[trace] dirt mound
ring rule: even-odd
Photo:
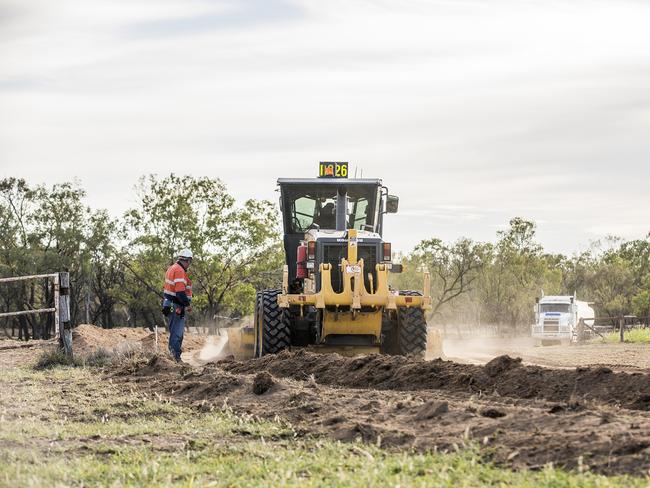
[[[148,362],[137,370],[139,376],[151,376],[158,375],[162,373],[175,373],[179,372],[183,369],[182,365],[163,355],[155,355],[150,358]]]
[[[86,355],[91,353],[98,348],[103,348],[107,350],[112,351],[121,346],[125,343],[136,344],[145,337],[150,334],[150,330],[138,328],[120,328],[106,329],[88,324],[81,324],[73,329],[73,349],[76,354]]]
[[[512,358],[507,355],[503,355],[497,357],[490,361],[484,366],[484,370],[487,375],[491,377],[495,377],[504,373],[514,368],[520,367],[522,362],[521,358]]]
[[[184,352],[199,350],[204,346],[206,340],[206,336],[199,336],[186,333],[184,336],[183,341],[182,348]],[[158,329],[158,348],[162,351],[166,351],[168,347],[169,335],[165,330]],[[155,349],[155,333],[149,333],[144,338],[140,339],[140,342],[147,351]]]
[[[650,374],[636,373],[613,373],[609,368],[578,368],[574,370],[555,370],[532,366],[522,366],[520,360],[504,356],[496,358],[484,366],[461,364],[441,360],[427,361],[397,356],[373,355],[354,358],[343,357],[336,354],[323,355],[300,351],[294,353],[286,351],[280,354],[242,362],[230,360],[219,363],[222,368],[233,373],[252,373],[267,371],[276,377],[286,377],[303,380],[312,375],[318,383],[357,388],[373,388],[387,390],[441,390],[455,392],[487,393],[514,398],[535,398],[567,403],[578,399],[618,405],[632,409],[649,410],[649,405],[646,398],[650,389]]]
[[[136,381],[149,381],[154,380],[159,377],[177,376],[187,372],[187,365],[183,363],[178,363],[165,354],[155,354],[148,357],[142,356],[125,360],[113,365],[113,369],[109,373],[111,377],[125,377],[136,378]]]
[[[114,351],[129,347],[141,347],[145,351],[155,351],[155,334],[148,329],[123,327],[107,329],[87,324],[82,324],[73,329],[73,350],[76,355],[86,356],[99,348],[103,348],[109,351]],[[199,350],[203,347],[206,337],[202,336],[191,335],[186,333],[183,342],[183,352],[190,352]],[[170,335],[163,329],[158,329],[158,351],[166,351]]]
[[[502,358],[497,363],[503,371],[498,377],[490,377],[482,368],[445,362],[428,363],[406,358],[377,357],[345,358],[335,355],[286,354],[243,362],[231,360],[208,364],[200,369],[191,370],[162,358],[139,364],[134,373],[116,379],[130,382],[130,386],[152,392],[204,411],[223,409],[266,419],[282,418],[292,425],[296,436],[326,436],[343,441],[361,441],[395,449],[452,451],[465,446],[479,446],[486,458],[500,464],[518,468],[539,469],[548,463],[571,469],[586,469],[607,474],[626,473],[644,476],[650,469],[650,414],[639,410],[624,410],[600,403],[567,401],[551,403],[539,397],[532,399],[516,398],[495,394],[489,389],[477,392],[474,387],[483,383],[493,386],[501,379],[506,385],[520,378],[540,376],[550,392],[552,383],[539,371],[520,366],[516,360]],[[615,374],[595,371],[562,371],[557,373],[589,375],[610,381]],[[465,379],[454,380],[452,376],[457,373],[465,375]],[[433,389],[429,385],[443,385]]]

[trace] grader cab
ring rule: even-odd
[[[347,163],[321,163],[319,178],[300,179],[282,178],[278,180],[284,231],[285,264],[281,289],[265,290],[257,294],[254,324],[237,340],[249,348],[250,354],[256,357],[276,353],[289,348],[304,347],[323,352],[337,352],[348,355],[375,353],[424,356],[427,346],[427,327],[423,311],[430,307],[428,272],[423,275],[423,292],[392,290],[389,284],[389,272],[401,272],[401,265],[392,263],[391,244],[383,240],[384,215],[397,212],[398,198],[391,195],[379,179],[347,179]]]

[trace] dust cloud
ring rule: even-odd
[[[197,327],[198,330],[208,334],[204,345],[201,350],[193,354],[190,363],[194,365],[201,365],[219,360],[235,354],[230,344],[228,331],[233,331],[247,325],[251,324],[253,320],[253,315],[236,319],[232,319],[224,317],[220,318],[215,316],[217,320],[216,327],[214,323]],[[237,344],[231,345],[236,348]]]
[[[454,338],[445,338],[443,342],[443,347],[446,358],[454,361],[473,364],[484,364],[497,357],[505,354],[513,356],[529,356],[533,351],[539,352],[541,348],[536,348],[534,340],[529,337],[501,338],[497,337],[482,337]]]
[[[228,338],[227,334],[223,333],[224,334],[209,336],[207,339],[205,344],[196,357],[197,360],[204,363],[221,359],[229,355]]]

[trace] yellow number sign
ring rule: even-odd
[[[348,178],[348,162],[320,162],[319,171],[319,177],[324,178]]]

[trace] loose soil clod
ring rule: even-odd
[[[419,411],[416,415],[416,420],[425,420],[430,419],[441,416],[449,411],[448,402],[439,402],[431,401],[426,403]]]
[[[257,395],[261,395],[267,392],[275,383],[272,376],[267,372],[261,372],[256,375],[253,381],[252,389],[253,393]]]
[[[494,419],[503,417],[507,416],[505,412],[496,408],[486,408],[481,410],[480,409],[479,413],[481,416]]]

